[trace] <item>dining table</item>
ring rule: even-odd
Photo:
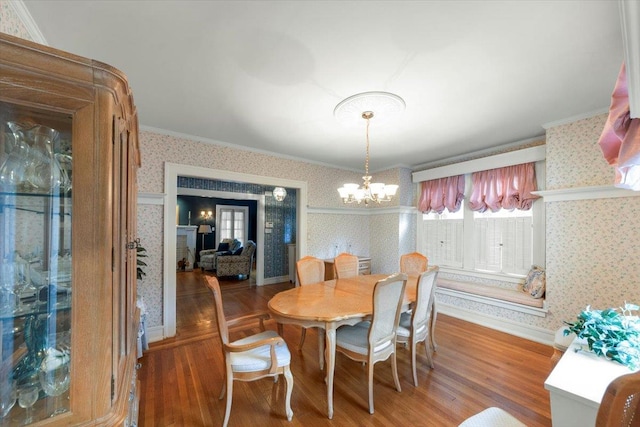
[[[291,324],[306,328],[318,327],[324,329],[324,334],[319,333],[318,337],[320,360],[320,369],[324,368],[322,354],[324,348],[324,362],[326,368],[327,406],[328,418],[333,419],[333,386],[335,365],[336,343],[336,330],[343,325],[354,325],[370,317],[373,310],[373,291],[376,283],[389,276],[384,274],[374,274],[329,280],[297,287],[279,293],[272,297],[267,305],[272,317],[278,324],[279,333],[282,335],[283,324]],[[408,276],[403,303],[403,310],[408,309],[411,303],[415,301],[418,276]]]

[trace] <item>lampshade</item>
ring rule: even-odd
[[[211,225],[205,224],[201,224],[198,229],[198,233],[206,234],[210,234],[212,232],[212,228]]]

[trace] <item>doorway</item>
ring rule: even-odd
[[[164,242],[163,325],[163,338],[172,337],[176,335],[176,276],[173,262],[176,258],[176,250],[175,215],[177,203],[178,187],[178,176],[239,182],[269,186],[281,186],[298,190],[296,225],[297,229],[296,250],[296,259],[306,253],[307,219],[307,182],[233,172],[188,165],[175,164],[167,162],[165,166],[164,184],[165,188],[164,205]],[[258,198],[257,233],[256,286],[264,286],[264,236],[265,232],[264,195],[209,191],[216,197],[227,198]],[[185,189],[180,188],[180,194],[198,195],[207,190]]]

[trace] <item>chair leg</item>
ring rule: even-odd
[[[431,315],[430,330],[430,344],[434,352],[437,351],[437,345],[435,339],[435,330],[437,313],[437,309],[435,299],[434,301]]]
[[[226,404],[225,415],[223,423],[223,427],[227,427],[230,416],[231,409],[232,403],[233,383],[233,379],[232,376],[228,375],[227,376],[227,395]]]
[[[371,363],[371,359],[368,364],[368,389],[369,409],[369,413],[374,415],[373,387],[373,379],[374,367],[374,363]],[[363,364],[365,363],[364,361]]]
[[[293,416],[293,412],[290,404],[293,386],[293,377],[291,373],[289,365],[284,367],[284,375],[287,385],[285,404],[286,413],[288,421],[291,421]]]
[[[428,362],[431,369],[433,369],[435,368],[433,360],[432,349],[429,344],[429,340],[428,339],[424,341],[425,349]]]
[[[414,339],[412,339],[411,342],[411,364],[413,377],[414,385],[416,388],[418,386],[417,369],[416,357],[417,349],[417,345]]]
[[[397,369],[397,363],[396,352],[394,351],[391,355],[392,372],[397,391],[401,393],[401,386],[399,380]]]
[[[222,400],[224,398],[226,391],[226,374],[225,376],[225,380],[223,382],[221,390],[219,397],[219,400]]]
[[[301,351],[305,340],[306,334],[306,328],[302,327],[304,328],[301,328],[301,337],[298,350]]]

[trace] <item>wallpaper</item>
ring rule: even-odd
[[[547,298],[552,308],[544,326],[555,329],[565,320],[573,320],[588,304],[595,308],[618,307],[626,301],[640,303],[640,250],[637,243],[640,239],[640,197],[622,197],[616,198],[546,203],[546,220]],[[604,159],[597,143],[607,116],[604,114],[547,130],[547,189],[613,185],[614,172]]]
[[[607,115],[603,114],[598,116],[551,128],[547,130],[546,190],[553,190],[567,188],[584,187],[606,185],[612,185],[615,173],[605,160],[599,147],[598,140],[606,121]]]
[[[30,35],[27,29],[15,12],[13,7],[9,4],[10,2],[4,0],[0,0],[0,32],[8,34],[25,39],[33,41],[33,39]]]
[[[140,240],[141,244],[146,250],[147,258],[143,259],[148,266],[143,268],[146,274],[142,279],[137,281],[137,294],[143,298],[147,308],[146,326],[150,327],[162,325],[163,290],[164,236],[162,232],[164,224],[163,221],[163,211],[164,207],[161,205],[152,205],[138,204],[137,219],[137,235]]]
[[[338,254],[344,252],[349,252],[357,255],[368,256],[370,255],[369,225],[371,217],[362,215],[318,214],[309,213],[307,216],[308,221],[308,238],[307,242],[308,254],[300,254],[303,255],[310,255],[324,259],[333,258]]]

